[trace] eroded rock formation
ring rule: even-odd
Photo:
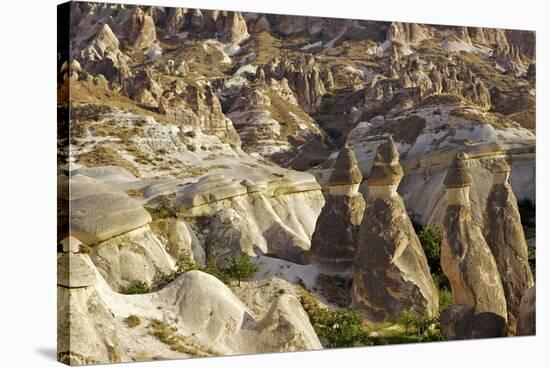
[[[429,270],[426,257],[401,199],[396,190],[403,175],[402,169],[399,163],[399,154],[391,136],[388,140],[379,145],[371,172],[367,181],[369,189],[365,212],[360,229],[355,261],[352,294],[353,306],[363,312],[369,321],[380,322],[387,320],[396,320],[403,311],[408,310],[419,316],[434,316],[438,309],[438,294]]]
[[[534,286],[526,291],[521,300],[518,317],[517,324],[517,330],[516,335],[523,336],[536,335],[536,287]]]
[[[445,188],[447,195],[447,207],[443,223],[443,229],[441,251],[441,266],[451,285],[453,296],[453,306],[445,309],[442,316],[443,330],[448,337],[454,339],[463,339],[479,337],[478,332],[487,332],[483,336],[490,337],[504,336],[507,328],[507,314],[506,301],[496,262],[494,257],[482,234],[480,226],[473,220],[470,209],[469,189],[472,182],[471,176],[464,153],[457,153],[444,181]],[[479,318],[483,318],[484,322],[483,327],[478,326]],[[494,336],[489,333],[494,331]]]
[[[341,265],[348,267],[352,264],[355,257],[359,228],[365,209],[365,203],[362,194],[357,191],[363,177],[357,166],[354,152],[346,145],[339,153],[329,180],[329,192],[325,204],[317,220],[315,230],[311,239],[310,260],[324,264]]]
[[[484,237],[495,259],[500,276],[506,298],[509,328],[514,331],[519,312],[521,299],[526,291],[534,285],[533,277],[528,262],[528,251],[517,205],[517,200],[508,181],[510,167],[504,159],[493,163],[490,167],[493,177],[493,181],[485,212]]]

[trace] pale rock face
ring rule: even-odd
[[[93,248],[94,251],[91,257],[98,270],[113,290],[122,292],[133,283],[138,281],[146,283],[148,285],[152,285],[154,279],[157,274],[168,274],[172,269],[173,264],[161,243],[148,226],[146,226],[112,238],[106,241],[100,243]]]
[[[211,223],[203,229],[208,232],[206,243],[206,255],[208,260],[212,257],[216,258],[243,253],[250,255],[258,254],[272,254],[294,262],[304,262],[303,256],[310,246],[311,237],[315,227],[315,221],[324,202],[320,187],[313,176],[309,174],[281,169],[264,168],[258,167],[242,167],[236,170],[222,174],[211,174],[184,189],[176,206],[180,216],[185,219],[191,221],[198,217],[209,218]]]
[[[57,298],[58,305],[57,316],[57,335],[58,341],[57,350],[58,360],[63,363],[67,363],[72,365],[121,362],[122,351],[115,328],[115,317],[96,291],[95,286],[97,277],[95,267],[87,255],[70,252],[60,252],[58,256],[58,275]]]
[[[509,328],[514,331],[517,318],[520,311],[520,302],[525,292],[534,285],[533,277],[528,262],[528,251],[517,205],[517,200],[507,180],[510,168],[504,161],[499,163],[506,166],[501,168],[498,164],[492,166],[493,174],[493,184],[490,191],[485,212],[484,236],[496,261],[506,298]]]
[[[58,335],[57,354],[60,362],[72,365],[107,363],[114,363],[121,362],[122,350],[117,335],[115,317],[92,286],[77,288],[68,288],[57,286],[57,292],[58,312],[57,316],[58,320],[57,335]]]
[[[227,21],[224,32],[222,38],[224,42],[238,44],[249,38],[246,22],[244,18],[240,12],[230,12],[228,16]]]
[[[273,351],[273,345],[280,345],[284,346],[285,351],[293,351],[322,349],[320,342],[309,320],[308,316],[302,307],[299,301],[296,297],[289,295],[281,295],[273,304],[263,319],[257,322],[256,327],[258,342],[263,349],[259,349],[258,352],[268,352]]]
[[[453,198],[447,206],[442,228],[441,263],[442,269],[449,280],[452,288],[453,298],[453,307],[466,307],[471,309],[465,317],[476,317],[480,314],[491,314],[486,317],[494,323],[494,328],[484,328],[488,330],[493,330],[496,334],[492,336],[504,336],[499,325],[507,323],[507,310],[505,297],[496,262],[490,249],[482,234],[482,230],[474,220],[471,214],[467,192],[472,181],[464,153],[458,153],[450,168],[445,181],[445,188],[457,191],[464,190],[462,194],[456,192],[452,193]],[[449,337],[459,339],[471,337],[476,331],[465,326],[463,330],[457,331],[453,327],[458,316],[447,319],[451,324],[445,326],[449,332]],[[470,328],[476,327],[474,323],[468,324]]]
[[[88,256],[82,254],[71,252],[60,252],[57,256],[57,267],[58,271],[57,280],[58,285],[68,288],[74,288],[87,287],[95,284],[95,268],[93,263]]]
[[[196,263],[204,265],[205,263],[205,253],[203,248],[195,233],[188,223],[182,220],[175,219],[170,222],[168,230],[168,239],[169,245],[168,252],[176,259],[178,258],[182,251],[187,251],[192,257],[192,258]]]
[[[152,16],[139,8],[135,8],[126,26],[128,31],[128,39],[133,46],[140,49],[147,49],[156,39],[156,33],[155,24]]]
[[[148,224],[151,220],[150,214],[136,201],[123,192],[115,190],[93,179],[82,176],[72,176],[69,187],[71,197],[61,197],[62,201],[70,199],[71,212],[70,217],[70,235],[78,239],[87,245],[92,245]]]
[[[119,41],[111,29],[108,24],[104,24],[98,31],[94,38],[89,42],[87,46],[80,51],[79,55],[79,59],[86,70],[95,75],[102,74],[108,81],[122,85],[130,74],[130,70],[128,66],[128,57],[119,50]]]
[[[386,320],[397,320],[402,311],[408,310],[418,315],[429,317],[435,315],[438,309],[438,293],[430,273],[425,255],[405,208],[403,201],[394,191],[402,175],[394,142],[391,138],[378,147],[375,163],[376,170],[371,173],[374,186],[370,186],[371,176],[368,180],[370,189],[374,187],[378,195],[367,197],[365,213],[361,224],[354,267],[352,294],[353,306],[358,309],[372,322],[382,322]],[[385,187],[390,187],[386,190],[379,190]]]
[[[536,335],[536,290],[535,285],[527,290],[521,300],[518,319],[517,324],[517,335],[523,336],[530,335]]]

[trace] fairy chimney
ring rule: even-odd
[[[481,229],[472,217],[470,206],[469,191],[472,181],[470,170],[466,162],[467,158],[464,153],[458,152],[448,170],[444,183],[447,197],[447,206],[443,222],[441,253],[441,268],[451,283],[453,298],[453,305],[442,312],[442,325],[444,333],[451,339],[465,339],[479,337],[491,337],[504,336],[507,328],[507,313],[505,297],[496,262],[491,251],[484,238]]]
[[[484,236],[496,261],[506,299],[509,325],[510,330],[514,332],[520,308],[521,299],[527,289],[531,288],[534,284],[533,277],[528,261],[528,250],[517,205],[517,200],[508,181],[511,168],[505,160],[495,161],[489,168],[493,176],[493,183],[486,204],[484,230]]]
[[[358,231],[364,213],[365,205],[364,199],[358,191],[359,186],[362,180],[362,174],[358,167],[353,150],[347,144],[339,153],[329,180],[329,193],[324,206],[318,218],[311,242],[310,259],[314,262],[333,267],[348,267],[352,264],[356,248]]]
[[[355,260],[352,293],[353,307],[359,310],[370,322],[381,322],[385,320],[397,320],[402,312],[407,310],[419,316],[434,316],[438,310],[438,293],[430,273],[426,257],[406,211],[403,201],[396,190],[403,175],[403,171],[398,160],[399,155],[392,137],[378,147],[371,172],[368,178],[368,194],[365,213],[361,224]]]

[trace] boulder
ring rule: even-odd
[[[368,179],[369,192],[367,197],[365,213],[360,228],[354,267],[352,293],[352,306],[361,311],[370,322],[396,321],[402,312],[407,310],[417,315],[429,317],[434,316],[438,310],[438,293],[430,273],[426,257],[406,211],[403,201],[396,191],[399,182],[402,176],[402,170],[399,164],[397,150],[391,137],[378,147],[371,175]]]
[[[532,335],[536,335],[536,290],[535,286],[527,290],[521,300],[517,324],[517,328],[516,335],[523,336]]]
[[[442,333],[452,340],[474,339],[481,338],[492,338],[505,336],[507,332],[507,321],[501,316],[491,312],[478,312],[472,307],[464,305],[457,305],[448,307],[442,311],[441,318]]]
[[[525,292],[534,285],[533,276],[528,261],[528,251],[520,216],[517,205],[517,200],[508,181],[508,177],[511,169],[505,160],[498,160],[491,165],[490,169],[493,175],[493,181],[487,202],[484,216],[485,220],[484,227],[484,237],[495,259],[498,268],[506,299],[509,328],[514,331],[520,308],[520,302]]]
[[[507,311],[505,297],[496,262],[482,234],[481,229],[472,217],[470,207],[469,190],[472,180],[464,153],[458,153],[450,167],[444,182],[447,195],[447,206],[443,224],[441,252],[441,267],[451,284],[453,296],[453,306],[466,306],[472,308],[475,315],[482,313],[492,313],[495,319],[501,318],[507,321]],[[469,335],[475,332],[466,330],[462,334]]]
[[[78,239],[87,245],[93,245],[119,235],[148,224],[151,220],[150,214],[136,201],[123,192],[115,190],[93,179],[82,177],[72,177],[70,184],[70,235]]]

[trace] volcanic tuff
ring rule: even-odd
[[[428,267],[426,257],[408,216],[402,200],[395,191],[403,175],[398,159],[397,150],[391,137],[379,146],[371,173],[367,180],[369,189],[364,217],[360,228],[353,270],[353,280],[352,297],[354,306],[364,313],[370,322],[382,322],[386,320],[397,320],[403,311],[410,311],[417,315],[429,317],[434,316],[438,309],[438,295]]]
[[[413,224],[443,226],[442,265],[452,284],[455,304],[441,315],[447,338],[502,335],[506,317],[512,326],[517,317],[517,334],[534,333],[534,289],[527,261],[525,242],[535,246],[534,230],[523,232],[515,199],[535,201],[535,32],[510,30],[324,18],[196,9],[72,2],[66,5],[68,23],[60,25],[70,37],[60,37],[58,65],[58,217],[59,300],[76,312],[67,319],[66,307],[59,310],[60,360],[80,364],[211,355],[313,349],[330,346],[329,341],[319,337],[299,301],[310,299],[322,310],[359,308],[370,322],[399,319],[402,310],[429,317],[438,313],[438,294]],[[202,271],[189,271],[179,277],[171,277],[182,263],[204,270],[225,263],[227,257],[251,256],[259,271],[250,279],[227,286]],[[495,181],[487,167],[505,159],[510,165],[509,183]],[[152,289],[148,294],[130,296],[122,294],[137,283]],[[67,335],[84,335],[95,347],[75,342],[68,351]],[[475,264],[484,266],[482,276],[492,281],[478,282],[471,269]],[[451,165],[458,151],[468,155],[467,163]],[[131,329],[124,320],[134,314],[142,324]],[[465,248],[465,260],[454,255]],[[173,280],[162,288],[159,279]]]

